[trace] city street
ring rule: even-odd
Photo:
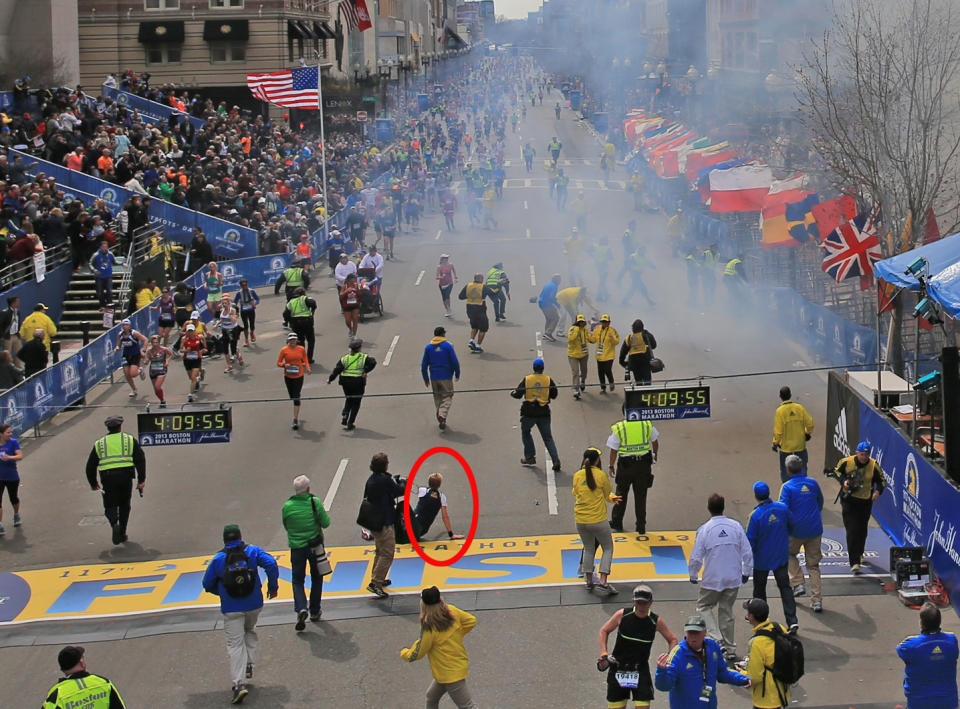
[[[745,522],[754,506],[751,485],[760,479],[779,489],[778,458],[769,448],[778,389],[786,383],[817,421],[810,452],[810,471],[822,469],[826,393],[825,372],[796,371],[812,366],[805,353],[757,315],[750,302],[732,303],[719,282],[715,301],[688,308],[685,270],[664,239],[665,216],[633,211],[622,164],[605,187],[599,165],[602,143],[568,110],[554,120],[555,91],[507,136],[507,179],[494,230],[469,229],[461,182],[455,232],[445,230],[440,213],[429,211],[417,231],[400,233],[383,278],[384,316],[368,316],[358,329],[366,352],[376,359],[354,432],[340,427],[341,389],[326,378],[349,343],[326,264],[318,262],[310,294],[318,301],[316,365],[305,386],[301,430],[291,431],[292,414],[275,357],[283,344],[282,299],[261,288],[257,344],[244,352],[246,366],[225,375],[222,358],[209,361],[199,403],[232,402],[233,432],[230,444],[146,448],[148,468],[145,496],[134,499],[127,544],[113,547],[98,493],[91,492],[82,471],[107,414],[124,414],[126,431],[135,432],[137,407],[154,400],[148,381],[139,383],[140,397],[130,401],[120,373],[87,398],[89,409],[60,415],[42,428],[42,439],[24,436],[21,492],[24,524],[0,537],[5,573],[58,569],[30,592],[39,598],[96,575],[59,568],[107,564],[121,573],[136,561],[173,571],[181,559],[210,556],[220,549],[223,524],[239,523],[246,541],[274,552],[286,549],[279,511],[298,474],[306,474],[334,520],[326,535],[333,559],[365,560],[372,554],[354,522],[372,454],[387,452],[392,473],[406,476],[419,456],[433,446],[449,446],[464,456],[477,479],[479,517],[472,555],[487,549],[503,557],[484,569],[482,557],[450,567],[396,576],[390,601],[369,600],[360,575],[324,603],[324,622],[295,635],[289,582],[263,613],[262,653],[247,704],[262,707],[418,707],[429,681],[429,665],[403,666],[398,652],[417,638],[417,596],[421,579],[457,588],[446,600],[478,614],[478,626],[467,638],[473,695],[480,707],[603,707],[606,678],[595,670],[598,629],[616,608],[629,605],[633,579],[655,579],[655,609],[678,635],[697,595],[684,570],[646,561],[658,544],[687,552],[712,491],[726,495],[728,515]],[[572,203],[581,188],[591,207],[584,236],[591,242],[606,236],[613,251],[607,303],[597,303],[623,338],[638,316],[656,337],[666,369],[654,379],[711,386],[711,418],[658,422],[660,454],[648,500],[648,536],[623,535],[616,553],[644,558],[611,573],[621,595],[603,602],[555,567],[534,583],[509,573],[528,540],[576,539],[570,483],[586,446],[602,447],[620,414],[622,369],[616,365],[617,392],[600,394],[593,354],[585,397],[573,401],[565,343],[541,341],[543,318],[533,299],[555,271],[568,279],[561,248],[575,220]],[[89,668],[115,681],[128,706],[205,707],[227,704],[230,681],[218,611],[200,606],[161,612],[163,592],[139,599],[131,589],[60,612],[36,605],[32,623],[0,626],[0,663],[6,670],[2,706],[36,706],[56,677],[56,645],[85,645]],[[893,646],[917,629],[916,614],[880,588],[878,577],[851,578],[844,563],[825,584],[825,612],[817,617],[801,605],[800,631],[808,670],[792,698],[801,706],[893,706],[902,700],[902,667]],[[520,466],[519,402],[508,396],[542,353],[548,374],[563,387],[551,409],[562,469],[555,475],[537,434],[537,466]],[[491,323],[482,354],[470,354],[464,304],[455,297],[472,276],[501,261],[511,283],[505,323]],[[422,351],[437,325],[444,326],[462,364],[446,431],[438,430],[431,395],[419,375]],[[654,266],[645,281],[656,306],[648,307],[638,294],[628,307],[620,304],[630,279],[615,280],[624,260],[619,238],[631,218]],[[455,531],[466,534],[471,523],[471,491],[455,460],[439,454],[420,467],[417,483],[440,471]],[[563,143],[560,165],[570,177],[570,205],[561,213],[549,197],[543,163],[553,134]],[[452,318],[445,318],[434,276],[440,253],[448,254],[458,273]],[[180,362],[173,362],[165,389],[172,409],[186,400],[187,380]],[[832,481],[825,481],[824,526],[843,530]],[[750,706],[749,692],[722,687],[719,706]],[[528,139],[538,151],[533,173],[527,174],[519,151]],[[13,580],[0,572],[0,618],[16,617],[4,608]],[[213,604],[196,582],[186,595],[190,602]],[[591,259],[584,273],[593,297],[598,277]],[[745,648],[749,625],[737,620],[738,647]],[[887,557],[882,535],[873,535],[870,548]],[[135,615],[83,620],[87,616],[114,616],[113,603]],[[447,536],[438,522],[427,539],[441,542]],[[782,614],[771,579],[771,615]],[[946,611],[944,629],[957,630],[956,614]],[[397,557],[419,562],[406,545]],[[70,586],[73,600],[89,592]]]

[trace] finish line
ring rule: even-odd
[[[201,580],[212,555],[145,562],[82,565],[0,574],[0,623],[11,625],[40,621],[112,618],[169,611],[219,607],[218,599],[202,590]],[[426,564],[408,545],[400,545],[390,574],[392,595],[414,594],[425,586],[436,585],[448,592],[537,588],[580,584],[577,575],[581,546],[577,534],[475,539],[468,553],[452,567],[438,567]],[[688,580],[687,561],[696,532],[663,532],[644,535],[614,534],[615,550],[611,579],[617,583],[679,581]],[[334,572],[324,580],[324,599],[365,597],[374,555],[373,545],[327,548]],[[825,530],[821,570],[824,576],[850,576],[841,530]],[[878,575],[885,575],[887,538],[880,530],[871,529],[865,559]],[[271,552],[280,566],[279,596],[268,605],[293,601],[288,549]],[[424,549],[434,557],[447,558],[459,550],[460,542],[422,542]]]

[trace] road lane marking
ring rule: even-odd
[[[536,286],[536,282],[535,269],[534,265],[530,265],[530,276],[531,286],[535,287]]]
[[[551,462],[549,467],[545,470],[546,475],[548,502],[548,511],[550,515],[558,515],[558,505],[556,481],[556,475],[552,468],[556,463],[544,449],[545,461],[549,460]]]
[[[425,270],[421,270],[415,282],[415,286],[419,286],[425,273]]]
[[[535,341],[536,347],[537,357],[541,358],[543,357],[542,340],[542,333],[538,331],[535,334]]]
[[[339,466],[323,501],[323,507],[328,513],[332,506],[334,498],[337,492],[343,478],[345,470],[349,461],[348,457],[340,460]]]
[[[524,200],[523,205],[524,209],[528,209],[528,204],[527,200]]]
[[[395,348],[398,342],[400,335],[395,335],[389,348],[384,359],[383,365],[384,367],[389,366]]]
[[[529,239],[531,238],[531,230],[530,228],[526,228],[525,233],[526,238]]]
[[[532,179],[530,178],[524,178],[524,187],[531,187],[532,185]]]
[[[435,240],[439,240],[442,233],[442,230],[438,230],[436,236],[435,235]]]

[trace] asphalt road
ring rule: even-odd
[[[347,351],[347,338],[330,278],[320,269],[311,293],[317,300],[317,365],[306,386],[301,431],[290,431],[291,411],[275,361],[283,340],[280,298],[265,297],[258,313],[259,342],[246,352],[247,367],[222,374],[222,359],[210,362],[201,401],[233,401],[234,438],[230,444],[149,449],[146,495],[135,499],[127,546],[112,547],[98,496],[88,490],[82,465],[107,413],[125,413],[132,431],[135,412],[123,386],[103,384],[87,401],[97,407],[56,417],[39,440],[24,438],[23,527],[0,539],[5,571],[88,563],[158,560],[216,552],[224,523],[240,523],[247,542],[280,549],[287,543],[278,515],[296,474],[308,474],[314,494],[332,500],[328,546],[362,544],[354,520],[372,454],[386,451],[394,473],[406,475],[421,453],[436,445],[452,446],[468,460],[478,480],[480,538],[574,532],[570,480],[587,446],[602,446],[619,414],[621,393],[602,395],[594,385],[578,403],[566,387],[551,409],[562,469],[551,485],[544,451],[538,439],[538,467],[520,467],[519,403],[506,394],[530,369],[543,319],[530,300],[554,272],[567,274],[561,247],[575,219],[571,209],[560,214],[548,198],[542,160],[551,134],[561,138],[572,200],[581,186],[592,207],[586,233],[591,240],[607,235],[615,255],[610,271],[621,268],[620,234],[632,217],[656,267],[646,281],[657,306],[648,308],[638,297],[624,307],[615,282],[605,309],[622,335],[639,316],[657,337],[666,369],[658,378],[683,379],[731,375],[711,381],[712,418],[658,423],[661,454],[649,500],[648,530],[693,530],[706,519],[706,497],[715,490],[727,496],[727,514],[745,521],[753,507],[751,484],[758,479],[778,483],[777,456],[770,452],[770,434],[779,386],[789,384],[820,425],[811,444],[811,469],[820,468],[826,388],[823,374],[800,371],[806,356],[753,314],[750,302],[731,303],[719,288],[716,303],[687,308],[684,269],[665,246],[664,216],[633,212],[631,196],[615,183],[607,190],[600,181],[598,141],[567,111],[555,122],[551,99],[521,122],[520,134],[507,134],[507,184],[496,212],[498,230],[470,230],[462,203],[455,232],[445,231],[440,214],[428,213],[418,230],[397,236],[395,259],[384,268],[385,315],[360,324],[365,351],[377,358],[355,432],[339,427],[340,389],[325,382],[334,362]],[[274,707],[334,706],[415,707],[429,681],[426,663],[411,669],[398,664],[398,649],[416,638],[415,615],[398,613],[387,617],[328,621],[297,638],[287,625],[263,629],[264,652],[249,704]],[[524,608],[479,610],[480,624],[467,642],[473,664],[471,684],[480,707],[601,706],[604,679],[594,669],[597,629],[616,606],[543,606],[535,602]],[[808,673],[797,695],[804,705],[894,704],[900,696],[900,669],[892,645],[915,629],[915,617],[894,598],[876,595],[876,582],[838,586],[824,616],[803,615],[803,638],[809,638]],[[87,644],[91,668],[117,681],[131,706],[208,707],[225,701],[229,685],[221,632],[195,633]],[[513,292],[505,323],[491,325],[482,354],[470,354],[464,305],[455,301],[453,318],[445,319],[433,274],[440,254],[449,253],[460,277],[454,293],[472,276],[503,260]],[[419,375],[420,356],[436,325],[445,325],[463,366],[446,432],[438,430],[430,394]],[[0,664],[9,670],[2,692],[4,707],[34,704],[55,678],[55,647],[0,648]],[[452,459],[440,455],[421,468],[418,479],[442,471],[451,516],[458,531],[466,531],[472,502],[466,480]],[[659,610],[676,629],[693,609],[692,592],[673,584]],[[562,385],[571,384],[564,343],[542,343],[547,373]],[[178,362],[168,378],[168,401],[184,402],[188,383]],[[535,172],[527,176],[520,155],[521,143],[529,138],[539,152]],[[723,689],[720,706],[749,705],[746,693]],[[825,524],[842,527],[838,509],[827,505]],[[737,637],[745,638],[747,624],[738,622]],[[592,360],[589,383],[598,382]],[[587,271],[592,291],[597,275]]]
[[[352,707],[406,709],[420,707],[431,676],[426,660],[407,666],[398,653],[417,639],[417,615],[405,614],[351,622],[327,621],[296,635],[290,625],[263,627],[258,631],[262,651],[246,705],[276,709],[307,707]],[[528,607],[478,612],[478,627],[465,639],[472,666],[468,683],[478,706],[488,709],[552,706],[576,709],[605,706],[605,676],[594,669],[599,647],[596,633],[618,606],[598,603],[589,607]],[[793,691],[794,706],[823,707],[903,706],[899,688],[903,668],[892,648],[915,622],[915,614],[888,597],[865,596],[846,599],[843,610],[828,607],[822,616],[802,615],[805,650],[807,675]],[[158,706],[203,709],[229,704],[229,675],[221,631],[141,638],[116,642],[86,643],[88,668],[116,682],[129,708]],[[48,688],[56,681],[56,646],[0,649],[5,674],[4,707],[39,706]],[[653,608],[677,633],[693,604],[687,602],[655,602]],[[750,707],[749,692],[723,685],[718,688],[719,707]],[[746,622],[737,623],[738,643],[746,640]],[[654,706],[667,706],[667,696],[658,692]],[[666,644],[658,637],[653,653],[661,652]],[[454,707],[447,698],[440,707]]]

